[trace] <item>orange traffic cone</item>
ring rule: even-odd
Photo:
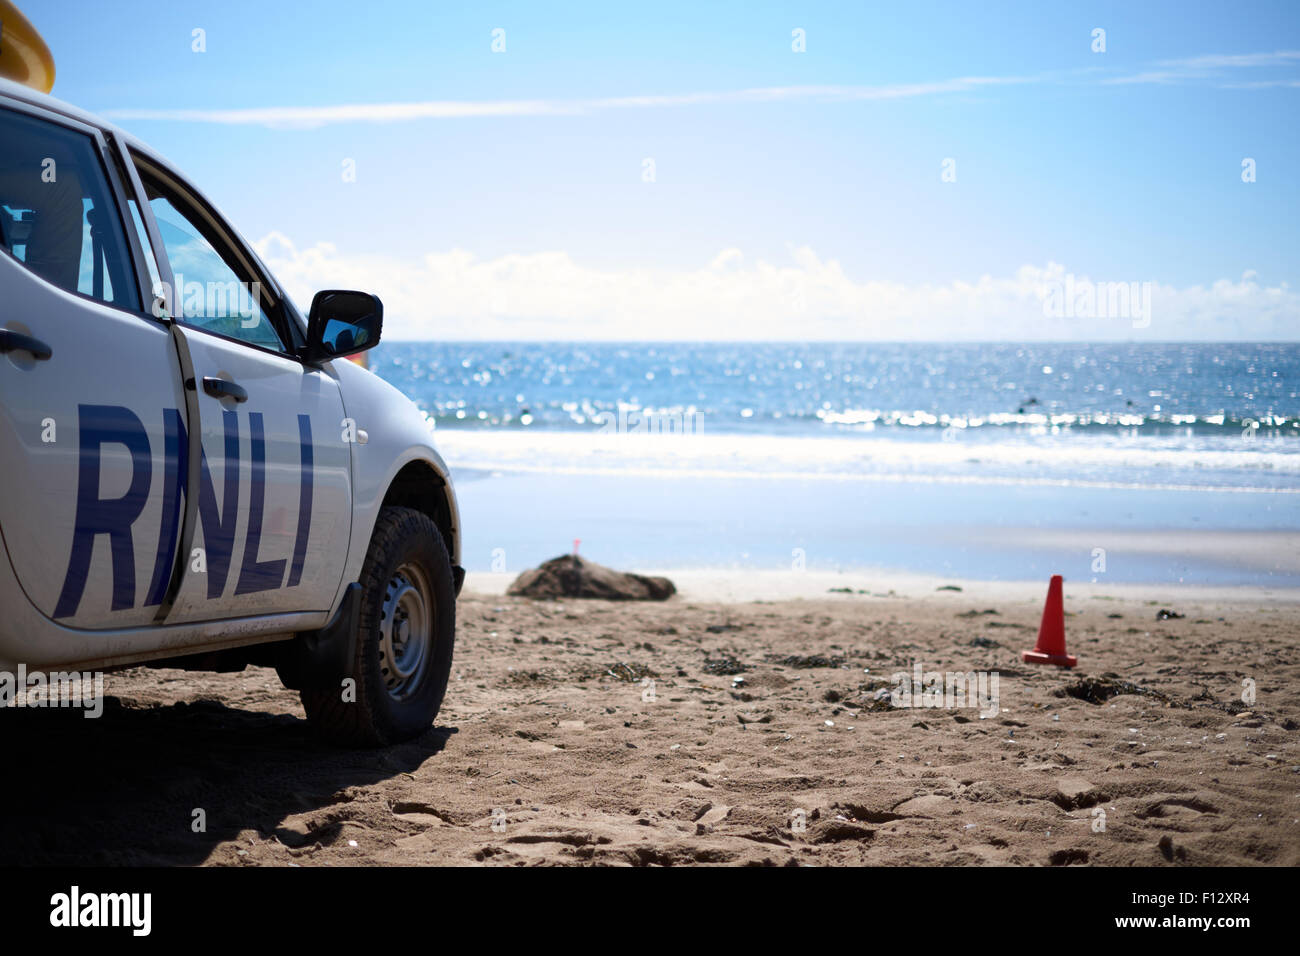
[[[1033,650],[1022,651],[1023,662],[1041,664],[1052,664],[1063,667],[1073,667],[1077,665],[1077,658],[1066,653],[1064,626],[1063,593],[1063,579],[1061,575],[1053,575],[1050,581],[1048,593],[1044,608],[1036,645]]]

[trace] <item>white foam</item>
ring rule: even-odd
[[[1300,493],[1300,453],[1289,450],[1289,443],[1241,440],[1235,448],[1222,439],[1187,448],[1185,439],[1053,436],[999,442],[947,441],[898,441],[867,436],[799,437],[742,434],[635,434],[474,429],[437,431],[438,448],[454,468],[500,472],[685,477],[894,481],[948,483],[984,483],[1187,490]]]

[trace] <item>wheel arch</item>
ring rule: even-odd
[[[460,525],[458,509],[450,481],[433,463],[425,459],[417,458],[405,463],[390,481],[381,503],[381,507],[408,507],[426,514],[435,524],[442,536],[453,566],[460,565]]]

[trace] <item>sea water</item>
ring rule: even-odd
[[[384,343],[372,354],[372,368],[424,408],[461,491],[467,568],[519,570],[584,541],[583,552],[604,563],[640,567],[891,569],[967,577],[1031,579],[1055,572],[1100,580],[1300,586],[1300,346],[1289,344],[1086,344]]]

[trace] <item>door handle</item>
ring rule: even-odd
[[[229,398],[240,404],[248,399],[248,392],[235,382],[220,378],[211,376],[202,378],[203,390],[209,395],[218,399]]]
[[[8,329],[0,329],[0,353],[8,353],[14,351],[27,351],[38,361],[44,361],[52,358],[52,349],[42,341],[31,336]]]

